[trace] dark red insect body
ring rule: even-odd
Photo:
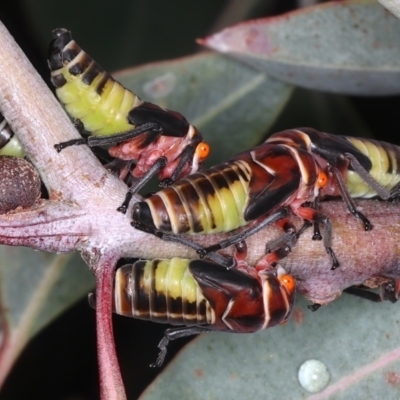
[[[238,268],[230,269],[210,261],[174,258],[161,260],[139,261],[122,267],[116,271],[114,295],[114,311],[122,315],[176,325],[186,325],[183,327],[168,329],[159,346],[161,351],[156,363],[157,366],[162,365],[169,340],[208,331],[220,331],[238,333],[249,333],[268,328],[286,322],[291,313],[295,298],[295,280],[280,267],[258,272],[242,263]]]

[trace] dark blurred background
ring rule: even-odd
[[[279,14],[298,7],[298,2],[290,0],[253,1],[204,0],[200,1],[174,0],[167,1],[153,0],[76,1],[44,0],[26,1],[20,0],[4,1],[0,1],[0,18],[22,48],[45,81],[49,84],[49,76],[46,59],[47,49],[53,28],[64,27],[71,30],[76,41],[108,71],[112,71],[149,62],[170,59],[191,54],[200,50],[194,40],[209,34],[239,20]],[[35,337],[26,348],[14,368],[0,394],[0,399],[63,399],[99,399],[96,352],[95,317],[85,298]],[[160,371],[147,367],[157,357],[157,345],[163,334],[166,326],[120,317],[115,317],[115,338],[124,379],[129,399],[136,398]],[[399,108],[399,97],[382,98],[349,98],[369,128],[380,139],[398,143],[400,123],[396,116]],[[311,104],[306,105],[301,102],[302,91],[298,90],[293,99],[291,111],[285,111],[274,126],[274,130],[307,124],[307,116],[315,112]],[[184,341],[170,345],[167,361],[169,361]],[[298,115],[290,122],[294,107]],[[333,104],[336,98],[332,95]]]

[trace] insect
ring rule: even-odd
[[[361,212],[357,211],[353,198],[362,198],[367,199],[380,196],[384,201],[399,196],[400,170],[400,147],[385,142],[362,138],[334,135],[318,131],[312,128],[300,128],[281,132],[271,136],[266,142],[270,143],[290,145],[303,148],[313,153],[319,165],[327,169],[329,182],[321,188],[320,197],[331,196],[341,196],[352,214],[363,222],[365,231],[372,229],[372,224]]]
[[[287,130],[274,134],[258,147],[240,154],[230,161],[177,182],[172,186],[159,192],[145,201],[135,204],[133,210],[133,225],[163,232],[198,234],[197,233],[227,232],[255,220],[261,223],[222,242],[199,251],[201,255],[226,247],[248,236],[267,224],[274,222],[280,224],[288,234],[271,245],[279,248],[293,246],[297,235],[293,226],[288,223],[280,206],[289,206],[294,213],[307,221],[314,222],[314,239],[321,239],[319,224],[325,224],[324,245],[333,260],[332,270],[338,267],[339,263],[331,248],[331,225],[329,219],[318,211],[318,201],[327,196],[341,196],[350,212],[363,222],[365,231],[372,229],[372,224],[356,207],[353,198],[368,198],[377,196],[387,199],[398,196],[400,148],[384,142],[332,135],[309,128]],[[282,258],[275,252],[266,256],[266,263]],[[188,240],[182,239],[176,240],[186,244]]]
[[[19,140],[12,130],[5,118],[0,113],[0,156],[5,155],[19,157],[21,158],[25,156],[25,153]]]
[[[240,267],[235,269],[227,269],[223,266],[207,260],[194,260],[178,258],[140,261],[126,265],[118,269],[115,276],[114,299],[114,312],[121,315],[158,322],[184,326],[168,329],[159,345],[160,352],[156,362],[151,366],[162,366],[170,340],[211,331],[218,331],[238,333],[250,333],[284,323],[288,320],[295,300],[295,279],[280,266],[259,272],[252,268],[248,268],[242,263]]]
[[[196,172],[207,157],[210,150],[209,145],[203,141],[201,133],[178,112],[164,109],[154,104],[144,101],[117,81],[86,53],[78,45],[72,38],[70,31],[60,28],[53,31],[53,40],[50,45],[48,62],[51,73],[51,79],[56,89],[56,95],[70,116],[76,119],[79,131],[88,131],[89,136],[56,144],[55,147],[59,152],[68,146],[86,144],[90,147],[110,145],[109,154],[120,160],[122,178],[130,172],[136,180],[135,184],[130,188],[125,200],[118,210],[125,213],[131,198],[152,176],[158,173],[161,186],[166,186],[183,176]]]
[[[290,209],[302,219],[325,224],[324,246],[333,259],[333,269],[340,265],[331,248],[331,224],[329,219],[313,207],[304,206],[304,202],[313,202],[319,195],[320,191],[329,181],[328,172],[318,164],[315,155],[301,146],[266,142],[261,145],[239,154],[229,161],[186,177],[133,206],[133,226],[149,232],[157,232],[157,236],[187,244],[191,241],[179,234],[197,235],[231,231],[240,227],[246,226],[245,230],[235,234],[223,241],[199,251],[201,255],[229,246],[244,239],[269,224],[274,223],[283,228],[286,233],[281,241],[276,241],[273,246],[277,248],[292,246],[296,238],[296,229],[287,218]],[[281,258],[273,252],[266,257],[274,262]]]

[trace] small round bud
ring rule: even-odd
[[[7,156],[0,156],[0,214],[4,214],[19,207],[26,208],[31,206],[39,199],[41,192],[41,181],[38,173],[32,164],[22,158]]]

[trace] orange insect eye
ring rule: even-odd
[[[288,274],[280,277],[279,276],[279,280],[281,283],[286,289],[288,293],[292,293],[295,289],[296,285],[295,279],[290,275]]]
[[[196,155],[197,155],[199,159],[203,160],[208,157],[208,156],[210,152],[210,147],[206,142],[202,142],[197,146],[196,151]]]
[[[320,170],[318,177],[318,185],[319,187],[323,187],[328,184],[328,176],[325,172],[321,171]]]

